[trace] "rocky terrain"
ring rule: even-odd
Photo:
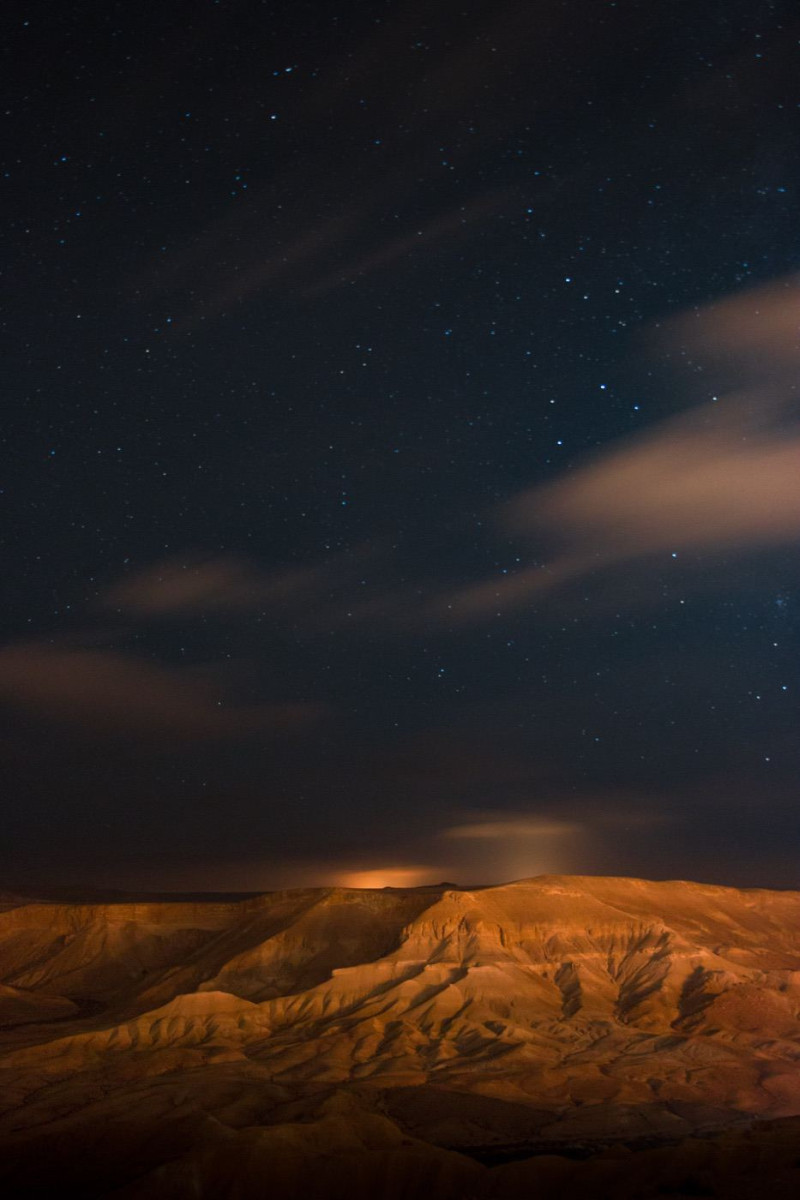
[[[615,878],[545,876],[497,887],[352,890],[334,888],[179,901],[40,902],[3,892],[0,907],[0,1191],[7,1196],[114,1197],[123,1200],[390,1197],[464,1200],[495,1197],[660,1196],[793,1197],[800,1193],[800,894]]]

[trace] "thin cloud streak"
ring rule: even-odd
[[[501,211],[510,198],[510,192],[497,190],[480,195],[468,203],[459,205],[445,212],[418,228],[380,242],[367,253],[345,260],[341,267],[313,282],[303,289],[302,294],[305,299],[315,298],[348,282],[363,278],[374,272],[411,256],[423,247],[427,248],[458,236],[471,224]]]
[[[788,541],[800,530],[800,441],[769,434],[749,436],[740,428],[701,428],[696,419],[663,426],[654,436],[637,440],[566,480],[521,495],[510,508],[508,525],[521,532],[544,528],[556,532],[565,542],[583,551],[586,560],[614,561],[676,548],[745,547]],[[715,409],[700,410],[711,420]],[[558,569],[570,560],[555,560]]]
[[[724,300],[667,324],[666,337],[715,369],[736,370],[741,389],[615,445],[551,483],[523,490],[495,514],[502,532],[556,547],[552,557],[512,572],[451,587],[437,579],[392,583],[374,543],[369,552],[373,568],[368,594],[353,586],[355,563],[344,558],[270,574],[233,557],[160,563],[110,589],[102,602],[127,614],[164,617],[198,611],[235,612],[262,604],[279,621],[287,611],[308,634],[338,628],[376,627],[410,633],[431,625],[479,622],[521,608],[597,570],[662,556],[749,550],[789,543],[800,535],[800,433],[784,417],[800,353],[800,289],[794,278]],[[462,218],[452,215],[432,227],[431,237],[455,228]],[[408,246],[402,237],[390,251],[404,253]],[[358,269],[370,270],[379,262],[365,259]]]
[[[508,133],[506,112],[482,101],[500,89],[510,73],[526,70],[537,83],[530,112],[553,105],[566,85],[549,52],[565,19],[558,5],[550,0],[535,18],[512,3],[504,3],[479,18],[477,27],[452,25],[444,42],[434,38],[422,56],[394,81],[385,69],[398,44],[414,45],[420,23],[427,25],[427,6],[416,3],[385,19],[313,72],[317,83],[293,99],[293,123],[308,130],[306,152],[295,160],[282,157],[284,121],[280,103],[260,130],[283,169],[254,178],[218,219],[210,221],[202,234],[183,248],[153,257],[131,287],[172,311],[171,333],[186,333],[262,293],[308,300],[401,260],[421,245],[430,246],[457,233],[460,225],[488,215],[507,203],[511,211],[522,206],[522,197],[509,193],[470,194],[455,185],[458,206],[445,202],[442,211],[430,215],[420,179],[428,168],[420,140],[452,122],[454,113],[479,104],[482,117],[447,155],[456,180]],[[339,142],[363,138],[361,108],[353,109],[353,88],[362,96],[375,95],[383,123],[401,130],[392,140],[372,139],[372,150],[355,177],[341,175]],[[587,41],[571,51],[591,62],[597,47]],[[552,184],[537,189],[538,207],[552,199]],[[238,104],[235,81],[231,81],[228,104]],[[199,46],[210,38],[207,29],[194,33]],[[488,60],[482,47],[492,45],[495,55]],[[338,140],[328,134],[334,126],[340,133]]]
[[[673,326],[673,337],[692,343],[709,358],[733,359],[743,377],[757,375],[744,391],[670,421],[603,454],[593,462],[549,484],[523,491],[501,511],[500,522],[506,532],[555,541],[561,548],[548,565],[528,567],[504,578],[479,581],[434,601],[438,612],[455,620],[476,620],[522,606],[538,595],[598,568],[646,557],[690,551],[745,550],[788,543],[800,535],[800,434],[777,422],[785,403],[780,394],[789,388],[800,357],[800,293],[796,281],[777,284],[728,300]]]
[[[185,556],[165,560],[130,575],[109,588],[101,598],[101,607],[127,614],[146,617],[166,617],[203,612],[232,612],[250,609],[266,603],[278,605],[309,597],[320,589],[323,573],[322,567],[300,568],[271,573],[263,572],[247,561],[233,556],[199,559]]]
[[[384,218],[385,200],[382,192],[366,195],[356,204],[349,198],[335,216],[288,234],[288,239],[277,252],[273,243],[265,244],[263,232],[254,232],[251,239],[255,262],[221,271],[212,264],[217,257],[225,257],[221,249],[232,235],[237,243],[248,238],[246,226],[234,233],[227,224],[209,238],[209,244],[185,256],[184,260],[164,267],[159,264],[158,288],[162,293],[201,272],[200,253],[213,261],[207,269],[204,287],[199,300],[184,314],[172,321],[172,332],[183,333],[195,328],[198,323],[220,315],[259,294],[280,291],[282,298],[289,294],[306,301],[323,295],[335,289],[406,259],[412,261],[415,252],[458,238],[477,221],[485,220],[513,203],[509,190],[491,190],[453,206],[416,226],[406,219],[406,230],[383,238],[374,225]],[[374,228],[372,244],[364,251],[365,229]]]
[[[446,839],[498,839],[563,837],[583,832],[585,827],[579,823],[538,818],[522,818],[517,815],[503,818],[459,825],[442,830],[440,836]]]
[[[305,703],[280,703],[248,706],[234,704],[197,671],[162,667],[119,653],[105,650],[69,649],[34,642],[12,645],[0,650],[0,698],[19,710],[90,735],[94,732],[127,736],[173,739],[210,739],[302,731],[322,715],[322,706]]]

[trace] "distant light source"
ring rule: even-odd
[[[415,887],[434,880],[436,874],[430,868],[411,866],[409,867],[391,867],[341,873],[334,879],[337,886],[352,888],[374,889],[386,887]]]

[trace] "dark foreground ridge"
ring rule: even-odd
[[[163,897],[112,893],[31,898],[12,888],[3,894],[0,921],[0,1189],[5,1196],[113,1197],[117,1200],[260,1200],[428,1197],[432,1200],[588,1196],[797,1196],[800,1187],[800,893],[614,878],[546,876],[496,887],[359,890],[324,888],[237,895]]]

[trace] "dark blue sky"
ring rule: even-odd
[[[798,887],[798,443],[796,402],[800,17],[793,3],[709,2],[678,12],[669,2],[273,4],[169,0],[156,8],[82,2],[47,12],[14,4],[6,18],[4,202],[5,270],[0,691],[2,793],[8,812],[0,866],[9,881],[254,889],[382,874],[386,881],[486,881],[556,869]]]

